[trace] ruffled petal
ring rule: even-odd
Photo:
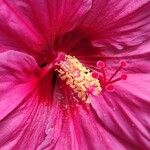
[[[37,148],[37,150],[40,150],[53,149],[58,141],[61,133],[62,127],[63,121],[64,123],[64,118],[60,103],[59,103],[58,99],[56,99],[54,98],[52,106],[48,117],[47,118],[47,122],[45,128],[45,136],[44,138]]]
[[[48,116],[50,108],[47,106],[39,104],[39,98],[37,92],[36,94],[32,94],[24,98],[22,103],[10,113],[4,119],[0,121],[0,128],[1,132],[0,137],[0,147],[2,150],[9,149],[36,149],[41,143],[44,140],[45,136],[45,130]],[[13,99],[13,95],[12,98],[10,99]]]
[[[97,120],[97,116],[93,113],[93,109],[87,105],[86,104],[74,103],[74,99],[72,95],[72,92],[68,90],[68,91],[65,92],[65,88],[60,84],[57,82],[54,92],[54,97],[51,110],[46,129],[46,137],[38,148],[38,150],[50,150],[48,149],[61,150],[68,149],[73,150],[77,150],[81,149],[81,148],[85,150],[94,149],[101,149],[105,150],[109,149],[116,150],[116,149],[125,150],[125,148],[123,144],[119,141],[115,139],[113,135],[112,135],[107,131],[105,129],[101,123]]]
[[[35,53],[39,52],[40,49],[42,49],[44,42],[44,40],[42,36],[34,26],[30,20],[18,10],[16,8],[12,3],[11,1],[1,0],[0,3],[0,51],[3,51],[11,49],[26,51],[34,54]]]
[[[97,50],[97,53],[93,51],[93,54],[90,55],[86,57],[79,57],[86,66],[90,69],[94,71],[98,71],[98,67],[96,67],[96,62],[98,61],[102,61],[105,63],[106,67],[104,70],[105,70],[107,78],[110,78],[115,71],[119,68],[120,64],[121,60],[122,61],[126,62],[126,67],[122,69],[120,73],[123,72],[127,74],[127,75],[131,73],[145,73],[149,74],[150,72],[150,67],[147,67],[147,64],[149,64],[150,54],[150,42],[147,42],[143,44],[142,45],[135,48],[125,50],[121,51],[116,50],[112,51],[109,49]]]
[[[109,92],[104,88],[99,97],[92,97],[92,106],[95,111],[99,121],[100,121],[106,130],[126,147],[130,147],[128,149],[140,149],[144,149],[148,150],[150,143],[149,144],[150,138],[149,140],[150,135],[149,131],[150,127],[150,121],[148,115],[150,112],[150,103],[149,99],[150,95],[149,87],[150,77],[149,79],[150,68],[148,67],[150,55],[149,52],[149,43],[148,43],[130,51],[123,51],[122,53],[116,50],[116,53],[108,50],[104,51],[106,55],[102,58],[106,63],[106,74],[109,79],[113,73],[119,68],[119,63],[122,59],[126,61],[127,65],[124,71],[128,76],[126,81],[120,81],[113,83],[114,88],[114,92]]]
[[[133,0],[129,1],[123,0],[119,1],[113,0],[109,1],[105,0],[94,0],[92,8],[90,12],[87,16],[81,27],[84,31],[88,30],[89,35],[94,46],[99,47],[105,47],[113,49],[113,48],[121,50],[122,49],[126,49],[127,47],[131,47],[139,45],[144,42],[150,39],[150,10],[149,12],[150,7],[150,3],[148,0],[142,1],[135,1]]]
[[[8,51],[6,52],[0,53],[0,80],[1,84],[0,87],[0,128],[1,132],[0,137],[0,149],[4,150],[9,149],[33,149],[37,148],[40,143],[41,143],[45,136],[45,130],[47,118],[49,113],[50,105],[47,105],[42,101],[48,99],[48,96],[44,95],[42,96],[40,92],[40,88],[36,86],[40,78],[38,74],[39,69],[33,57],[23,53],[14,51]],[[48,85],[46,89],[49,89]]]
[[[0,84],[1,82],[0,89],[0,99],[1,97],[0,104],[0,119],[2,119],[11,112],[14,108],[18,106],[29,92],[31,90],[28,90],[31,85],[31,80],[33,79],[35,70],[37,69],[36,62],[31,58],[28,55],[13,51],[8,51],[0,54]],[[11,101],[10,99],[13,95],[13,99]]]
[[[74,99],[71,91],[64,87],[66,85],[58,80],[54,90],[54,94],[52,106],[46,129],[46,133],[47,135],[41,144],[38,148],[38,150],[46,150],[51,149],[62,150],[67,149],[74,150],[78,150],[82,147],[84,150],[88,149],[85,136],[81,125],[80,117],[78,113],[80,109],[85,109],[81,107],[79,109],[78,106],[74,103]],[[85,111],[87,110],[82,110]]]
[[[15,7],[28,18],[30,19],[30,20],[38,30],[40,30],[42,34],[46,37],[48,41],[50,40],[54,40],[56,37],[57,36],[67,32],[71,30],[78,24],[85,13],[87,13],[91,6],[92,0],[76,0],[78,1],[70,0],[63,1],[61,0],[56,1],[54,0],[49,0],[41,1],[39,0],[35,1],[23,0],[19,1],[17,0],[13,0],[13,6]]]
[[[106,50],[106,51],[103,52],[107,55],[107,57],[105,56],[102,58],[106,64],[107,68],[106,66],[107,77],[110,78],[111,75],[117,70],[120,65],[121,60],[126,62],[126,66],[127,67],[123,68],[122,72],[126,73],[127,75],[130,74],[144,74],[144,73],[148,75],[150,72],[150,67],[148,67],[149,62],[150,58],[150,53],[149,46],[150,48],[150,43],[146,43],[148,44],[145,44],[136,49],[133,49],[133,50],[129,52],[125,51],[122,53],[114,53]],[[117,74],[116,77],[118,76]]]
[[[150,145],[150,131],[149,133],[150,127],[150,121],[149,117],[150,109],[150,99],[149,101],[150,93],[149,86],[150,78],[148,74],[138,73],[140,74],[130,74],[126,82],[121,81],[115,84],[114,88],[115,88],[114,92],[110,92],[110,93],[104,90],[100,95],[99,97],[93,97],[91,98],[91,102],[92,106],[96,113],[98,117],[100,122],[102,123],[106,130],[123,143],[125,147],[129,147],[131,149],[143,149],[148,150]]]
[[[141,109],[136,108],[136,106],[131,104],[132,103],[136,102],[132,97],[123,95],[123,99],[121,101],[120,95],[120,91],[118,90],[119,95],[116,93],[117,96],[115,97],[116,101],[114,100],[114,96],[109,93],[102,93],[101,97],[98,98],[92,97],[92,102],[91,107],[87,105],[83,104],[77,104],[73,103],[72,92],[68,91],[64,95],[65,91],[63,87],[57,83],[54,94],[54,100],[52,106],[50,115],[46,129],[46,136],[42,143],[38,148],[38,150],[58,149],[59,150],[67,149],[74,150],[78,150],[81,148],[86,150],[90,149],[94,149],[96,150],[101,149],[105,150],[110,149],[114,150],[119,149],[119,150],[134,149],[139,149],[143,148],[147,150],[149,145],[148,140],[149,136],[148,121],[148,106],[142,104],[142,102],[137,102],[136,105]],[[134,112],[131,117],[131,113],[129,110],[127,115],[125,110],[120,108],[122,103],[126,104],[123,108],[130,106],[131,108],[127,107]],[[61,90],[60,92],[59,86],[61,86]],[[130,101],[131,97],[134,101]],[[104,95],[107,95],[106,100]],[[136,114],[139,116],[135,118]],[[124,85],[120,85],[121,87]],[[146,109],[146,111],[142,110]],[[123,93],[122,89],[120,88]],[[134,137],[137,136],[137,138]]]
[[[63,92],[61,92],[57,89],[58,87],[55,90],[54,99],[50,115],[46,129],[46,133],[47,135],[43,142],[42,143],[38,148],[38,150],[50,150],[48,149],[61,150],[68,149],[73,150],[77,150],[81,149],[81,148],[85,150],[94,149],[96,150],[101,149],[105,150],[109,149],[116,150],[116,149],[125,150],[128,146],[124,147],[124,145],[103,127],[103,124],[99,121],[92,108],[83,104],[77,104],[72,105],[68,104],[68,103],[64,105],[65,101],[70,101],[70,103],[75,100],[69,97],[71,97],[71,93],[69,90],[66,94],[67,97],[64,97]]]
[[[60,1],[51,0],[53,1],[47,0],[42,1],[38,0],[34,1],[26,0],[1,0],[0,3],[0,52],[12,49],[13,50],[23,51],[35,57],[35,58],[40,65],[47,64],[50,60],[54,58],[56,54],[59,49],[55,49],[56,45],[56,39],[62,38],[62,35],[66,33],[75,28],[79,23],[91,7],[92,0],[80,0],[76,1],[72,0],[66,1],[58,0]]]
[[[86,145],[85,149],[90,150],[88,149],[100,150],[98,149],[106,150],[110,149],[111,150],[121,150],[132,149],[131,147],[127,145],[125,147],[124,143],[119,140],[119,139],[103,126],[103,122],[101,122],[94,111],[92,107],[87,107],[89,108],[85,111],[86,110],[81,108],[83,107],[79,107],[78,111],[78,115],[80,119],[79,119],[81,123],[81,127],[83,131],[84,135],[84,137],[86,140]]]

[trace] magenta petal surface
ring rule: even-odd
[[[92,107],[83,105],[75,105],[71,106],[67,105],[64,106],[64,101],[72,101],[72,99],[70,99],[70,94],[69,90],[65,97],[63,97],[63,101],[59,98],[62,97],[63,89],[61,92],[57,89],[59,84],[57,84],[55,89],[54,92],[54,97],[49,117],[47,121],[46,131],[45,129],[46,136],[42,143],[39,145],[38,150],[53,149],[58,150],[62,150],[67,149],[74,150],[85,149],[83,150],[96,149],[94,150],[101,149],[105,150],[109,149],[116,150],[116,149],[125,150],[125,146],[102,126],[104,125],[100,123]]]
[[[144,74],[140,73],[142,74],[131,74],[128,76],[128,80],[124,83],[123,82],[117,83],[116,82],[115,91],[111,93],[105,91],[101,93],[100,97],[93,97],[92,100],[92,106],[97,114],[100,121],[101,121],[105,128],[107,130],[112,134],[116,136],[124,145],[126,147],[132,147],[135,149],[149,149],[150,143],[149,123],[150,123],[149,115],[150,111],[150,99],[149,101],[150,93],[149,86],[150,78],[148,74]]]
[[[21,48],[23,52],[24,51],[38,52],[39,50],[43,45],[42,45],[44,40],[42,36],[36,29],[33,25],[31,21],[27,17],[17,10],[15,6],[13,5],[12,5],[11,1],[7,0],[1,0],[0,3],[0,51],[3,51],[11,49],[20,50]]]
[[[83,109],[79,107],[78,113],[80,120],[82,129],[84,134],[84,138],[86,141],[86,146],[83,147],[88,150],[90,149],[97,150],[101,149],[104,150],[109,150],[107,149],[114,150],[126,150],[128,147],[130,150],[130,146],[126,145],[126,148],[124,145],[120,140],[121,139],[117,139],[110,131],[106,129],[104,125],[97,116],[94,111],[92,107],[89,107],[86,112],[84,109]]]
[[[113,51],[107,50],[107,49],[103,51],[104,56],[103,59],[106,60],[106,64],[112,68],[111,72],[110,70],[106,70],[111,74],[114,72],[112,70],[116,70],[118,68],[119,62],[120,61],[125,61],[127,66],[124,69],[124,71],[128,74],[136,74],[138,73],[139,75],[142,74],[144,75],[145,74],[143,73],[148,74],[150,73],[150,67],[146,66],[149,64],[150,53],[149,49],[150,47],[150,43],[149,42],[145,43],[141,44],[143,45],[136,47],[138,48],[132,48],[128,50],[124,50],[121,52],[117,50],[115,52]],[[144,91],[144,88],[143,89]]]
[[[1,81],[0,89],[0,132],[1,130],[0,139],[0,149],[4,150],[9,149],[35,149],[43,139],[45,134],[45,124],[47,117],[49,107],[38,102],[40,98],[38,89],[35,89],[36,74],[39,68],[38,68],[36,63],[34,59],[30,56],[26,54],[20,52],[12,51],[8,51],[6,52],[0,53],[0,83]]]
[[[47,106],[43,105],[39,105],[38,100],[39,100],[39,96],[38,98],[37,94],[32,94],[31,97],[27,96],[26,97],[23,102],[8,115],[0,123],[0,128],[1,132],[0,137],[0,147],[2,150],[9,149],[30,149],[28,150],[36,149],[44,139],[45,137],[45,132],[46,124],[48,116],[49,109]]]
[[[94,46],[99,47],[115,48],[121,50],[130,47],[136,46],[150,39],[150,13],[149,8],[150,10],[150,4],[149,0],[136,1],[132,0],[130,1],[122,0],[118,1],[114,0],[106,1],[108,0],[94,0],[92,8],[88,14],[84,22],[81,26],[81,29],[83,26],[83,30],[90,29],[91,29],[92,32],[90,34],[90,30],[88,30],[93,44]],[[95,34],[94,32],[95,29]]]
[[[34,1],[24,0],[17,1],[19,0],[13,0],[12,6],[18,9],[20,13],[25,15],[34,25],[34,27],[40,31],[48,41],[53,41],[56,37],[57,36],[64,34],[62,33],[68,32],[74,28],[81,20],[81,19],[88,11],[91,8],[92,0],[76,0],[78,1],[70,0],[44,0],[45,1],[38,0]]]
[[[0,119],[2,119],[8,114],[16,107],[20,104],[27,94],[29,93],[31,84],[30,83],[33,77],[34,70],[37,69],[36,63],[33,59],[32,57],[28,56],[28,55],[13,51],[8,51],[6,52],[0,53],[0,84],[1,82],[0,89]]]

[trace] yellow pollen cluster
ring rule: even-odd
[[[100,84],[98,79],[92,77],[92,74],[89,69],[88,69],[82,65],[76,57],[68,55],[66,55],[65,58],[65,60],[60,62],[60,63],[56,65],[60,66],[55,70],[57,70],[61,79],[66,81],[66,84],[70,86],[74,92],[75,93],[76,93],[79,98],[86,102],[87,100],[88,95],[88,91],[89,89],[93,89],[95,90],[91,93],[94,95],[97,95],[101,90]]]

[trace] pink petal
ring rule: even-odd
[[[46,135],[42,142],[40,144],[37,149],[39,150],[46,149],[53,149],[57,143],[59,140],[60,142],[60,136],[62,133],[62,129],[65,123],[65,118],[63,110],[60,101],[57,97],[58,97],[57,94],[59,94],[57,89],[57,85],[56,83],[56,87],[55,87],[53,95],[54,95],[53,100],[52,106],[50,112],[49,117],[47,119],[47,123],[45,129],[45,135]]]
[[[125,150],[129,148],[130,150],[130,146],[126,145],[125,147],[124,144],[124,143],[114,135],[108,130],[107,130],[103,124],[103,122],[101,122],[93,110],[93,108],[89,107],[87,111],[86,111],[81,108],[78,109],[78,111],[82,129],[83,129],[84,137],[86,140],[86,145],[85,149],[92,149],[99,150],[97,149],[108,150],[108,149],[115,150]]]
[[[0,90],[0,132],[1,130],[0,139],[0,149],[34,149],[41,143],[45,136],[46,121],[48,117],[49,109],[49,105],[45,105],[42,101],[41,103],[43,97],[46,101],[47,96],[41,97],[40,93],[39,88],[35,88],[35,80],[37,83],[37,73],[39,69],[34,59],[29,55],[14,51],[9,51],[0,53],[0,83],[1,81]]]
[[[44,40],[42,36],[34,26],[30,20],[18,10],[16,8],[14,5],[12,5],[11,1],[0,0],[0,48],[1,46],[0,51],[2,51],[11,49],[15,49],[17,50],[21,49],[25,51],[29,51],[30,49],[30,54],[32,51],[32,53],[36,52],[37,53],[43,46],[43,44]]]
[[[61,85],[61,83],[57,81],[54,91],[53,103],[52,104],[50,115],[46,129],[46,134],[47,134],[45,138],[41,144],[38,148],[39,150],[44,149],[54,149],[58,150],[69,149],[77,150],[81,147],[85,149],[87,149],[86,137],[85,136],[83,132],[83,130],[81,126],[81,122],[78,113],[79,109],[77,108],[75,104],[73,106],[73,101],[74,101],[71,96],[72,92],[68,90],[66,91],[65,87],[62,86],[66,86],[63,82]],[[81,109],[83,109],[82,106]]]
[[[106,66],[105,72],[106,70],[108,77],[108,78],[117,70],[120,64],[118,63],[121,61],[125,61],[127,66],[123,70],[128,76],[128,73],[149,73],[150,71],[150,67],[147,67],[147,64],[149,64],[150,52],[149,53],[150,46],[150,42],[146,42],[148,43],[143,43],[142,45],[135,48],[127,49],[122,51],[106,49],[97,50],[97,54],[99,51],[99,54],[95,55],[95,54],[87,56],[85,59],[83,56],[83,63],[84,63],[90,68],[95,70],[96,64],[96,62],[100,60],[101,61],[105,62]]]
[[[150,95],[150,91],[149,86],[150,78],[148,74],[144,74],[140,73],[142,74],[130,74],[127,79],[126,82],[120,82],[116,83],[115,90],[113,93],[109,93],[105,91],[102,92],[99,97],[92,97],[92,106],[97,114],[99,119],[102,123],[105,128],[113,135],[114,135],[119,138],[117,139],[123,142],[125,147],[129,147],[135,149],[144,149],[148,150],[150,145],[150,138],[149,140],[150,134],[149,132],[150,128],[150,121],[149,117],[150,109],[150,101],[149,99]]]
[[[124,50],[119,51],[117,50],[103,49],[103,53],[102,51],[104,58],[105,56],[109,59],[111,59],[114,58],[112,59],[123,58],[121,59],[132,58],[149,57],[149,54],[150,42],[148,41],[144,43],[139,46],[136,47],[128,48]]]
[[[53,40],[56,38],[56,34],[58,36],[71,30],[78,24],[83,16],[89,10],[91,6],[92,0],[76,0],[78,1],[70,0],[65,1],[59,0],[58,1],[52,0],[44,1],[38,0],[34,1],[24,0],[17,1],[19,0],[13,0],[13,7],[17,8],[20,12],[21,13],[23,13],[34,25],[44,36],[49,42],[49,40]]]
[[[81,27],[84,30],[88,29],[87,33],[89,33],[92,41],[93,45],[97,47],[103,47],[119,49],[125,49],[128,45],[128,47],[132,47],[140,44],[150,39],[150,10],[149,12],[150,7],[150,3],[148,0],[138,1],[132,1],[134,0],[129,1],[123,0],[119,1],[113,0],[109,1],[103,0],[94,0],[93,6],[92,9],[85,20]]]
[[[0,83],[1,81],[0,90],[0,98],[1,96],[0,105],[0,119],[4,118],[7,114],[8,114],[21,103],[27,94],[29,94],[29,90],[31,93],[31,88],[28,87],[30,87],[32,83],[31,82],[34,76],[34,73],[37,68],[36,63],[33,58],[25,54],[13,51],[8,51],[6,52],[0,53]]]
[[[86,136],[84,135],[83,130],[81,126],[81,122],[79,118],[78,113],[73,114],[70,112],[66,113],[64,110],[60,109],[61,107],[59,103],[58,105],[58,101],[57,99],[57,104],[53,104],[52,110],[51,113],[51,117],[50,117],[48,126],[46,131],[47,135],[47,136],[40,146],[39,145],[38,149],[54,149],[58,150],[62,149],[70,149],[77,150],[81,147],[85,149],[85,150],[88,149],[87,144]]]
[[[66,95],[65,93],[65,88],[64,88],[60,91],[59,87],[60,85],[58,82],[54,91],[54,97],[50,115],[46,129],[46,136],[42,143],[38,148],[38,150],[45,149],[54,149],[59,150],[68,149],[77,150],[81,148],[85,150],[92,149],[112,149],[116,150],[117,148],[121,150],[125,150],[125,149],[121,143],[116,139],[104,128],[103,128],[102,124],[98,122],[96,117],[94,113],[92,113],[93,110],[89,107],[83,106],[79,104],[78,106],[74,104],[72,106],[73,100],[71,97],[71,91],[67,91]]]
[[[46,124],[48,116],[49,109],[47,106],[39,104],[39,98],[37,94],[32,95],[30,96],[26,97],[22,103],[6,117],[0,123],[0,128],[1,132],[0,137],[0,148],[3,149],[36,149],[40,143],[44,140],[45,136],[45,132]]]
[[[54,148],[56,144],[59,139],[61,133],[62,125],[63,121],[64,121],[62,113],[61,107],[58,100],[56,98],[56,102],[54,99],[53,104],[48,117],[47,118],[47,122],[45,128],[45,136],[44,138],[38,146],[38,150],[46,149],[50,149]]]

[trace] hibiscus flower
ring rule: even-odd
[[[7,150],[86,150],[146,150],[150,149],[150,121],[149,117],[150,111],[150,69],[149,65],[150,59],[150,1],[148,0],[89,0],[0,0],[0,150]]]

